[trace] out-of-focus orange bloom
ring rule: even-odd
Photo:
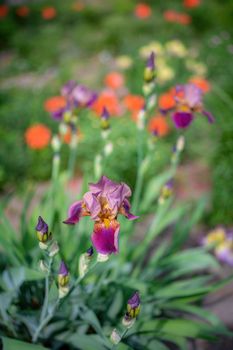
[[[56,15],[56,9],[53,7],[46,7],[42,9],[42,14],[41,14],[43,18],[43,19],[48,20],[53,19]]]
[[[24,136],[25,136],[25,141],[29,148],[37,150],[45,148],[49,143],[51,138],[51,132],[49,128],[42,124],[35,124],[27,129]]]
[[[169,126],[164,116],[158,115],[156,116],[151,118],[149,122],[148,129],[151,133],[155,133],[159,136],[166,136],[169,132]]]
[[[190,15],[184,13],[180,13],[178,14],[177,15],[177,22],[183,25],[188,25],[190,24],[192,20]]]
[[[203,93],[206,93],[210,91],[211,87],[210,83],[205,79],[201,77],[194,77],[190,79],[189,82],[195,85],[202,90]]]
[[[183,25],[187,25],[191,23],[191,16],[190,16],[187,14],[183,13],[179,13],[175,11],[171,10],[167,10],[169,11],[165,11],[163,15],[165,20],[169,22],[178,23]]]
[[[6,17],[9,11],[9,9],[7,5],[0,5],[0,18],[2,18]]]
[[[66,101],[64,97],[62,96],[55,96],[46,100],[44,104],[44,108],[46,111],[50,113],[55,112],[59,109],[65,107],[66,103]]]
[[[134,12],[135,16],[141,19],[145,19],[151,16],[152,12],[151,7],[148,5],[144,3],[138,3],[140,4],[136,5]]]
[[[107,109],[110,114],[110,115],[115,116],[120,114],[120,104],[118,98],[114,92],[112,91],[106,90],[108,91],[103,91],[98,97],[96,101],[94,103],[92,107],[93,111],[99,116],[101,116],[103,111],[104,107]]]
[[[140,111],[143,107],[145,103],[145,101],[143,97],[139,95],[134,95],[130,94],[126,96],[123,101],[124,104],[127,109],[132,112],[136,112]]]
[[[29,15],[30,11],[30,9],[26,6],[22,6],[16,9],[16,14],[20,17],[27,17]]]
[[[117,89],[121,88],[124,84],[124,78],[122,74],[117,72],[112,72],[108,74],[107,74],[104,81],[105,85],[109,88],[113,89]]]
[[[165,20],[169,22],[176,22],[177,17],[177,13],[175,11],[171,10],[166,10],[168,11],[165,11],[163,15]]]
[[[183,5],[187,8],[193,8],[199,6],[201,2],[200,0],[184,0],[183,3]]]
[[[168,110],[174,108],[175,106],[174,91],[172,90],[159,96],[158,103],[160,109],[164,110]]]
[[[77,12],[81,12],[84,8],[84,3],[80,2],[82,1],[79,1],[75,2],[72,6],[73,10]]]

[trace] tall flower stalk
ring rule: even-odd
[[[137,170],[135,190],[133,201],[133,210],[137,211],[138,209],[141,194],[143,183],[143,179],[144,175],[143,166],[144,157],[143,150],[143,139],[147,114],[151,108],[155,106],[156,98],[155,90],[156,86],[155,79],[156,74],[155,69],[155,54],[152,52],[149,57],[144,71],[144,79],[143,92],[145,99],[145,104],[142,110],[139,112],[137,126],[138,130],[137,143]]]

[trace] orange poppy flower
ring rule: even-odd
[[[173,90],[170,91],[159,96],[158,102],[159,108],[163,110],[167,110],[171,109],[175,107],[175,103],[174,94]]]
[[[180,24],[185,25],[189,25],[191,22],[192,21],[191,16],[187,15],[189,14],[182,13],[178,13],[177,16],[177,22]]]
[[[199,6],[201,2],[200,0],[184,0],[183,3],[183,5],[187,8],[193,8]]]
[[[2,18],[6,17],[9,11],[9,9],[7,5],[0,5],[0,18]]]
[[[143,97],[139,95],[135,95],[129,94],[124,98],[123,102],[127,109],[132,112],[136,112],[140,111],[143,107],[145,103],[145,101]]]
[[[160,115],[154,117],[152,117],[149,122],[148,129],[151,133],[155,132],[157,135],[162,137],[167,135],[169,132],[169,126],[167,123],[166,118]]]
[[[35,124],[27,129],[24,136],[25,136],[25,141],[29,148],[37,150],[45,148],[49,143],[51,138],[51,132],[49,128],[42,124]]]
[[[55,96],[46,100],[44,104],[44,109],[48,112],[50,113],[55,112],[59,109],[65,107],[66,103],[66,99],[62,96]]]
[[[145,19],[151,16],[152,12],[151,7],[148,5],[144,3],[138,3],[140,4],[136,5],[134,12],[135,16],[140,19]]]
[[[48,20],[53,19],[56,15],[56,9],[53,7],[46,7],[42,9],[42,14],[41,14],[43,18],[43,19]]]
[[[189,81],[195,85],[202,90],[203,93],[206,93],[210,91],[211,87],[210,83],[205,79],[200,77],[194,77],[189,80]]]
[[[124,84],[124,78],[122,74],[117,72],[112,72],[108,74],[107,74],[105,78],[104,82],[107,87],[115,90],[121,88]]]
[[[29,15],[30,11],[30,9],[26,6],[22,6],[16,9],[16,14],[20,17],[27,17]]]
[[[112,91],[107,90],[107,91],[102,92],[94,103],[92,107],[93,111],[99,116],[101,116],[104,108],[105,107],[112,116],[121,114],[120,113],[120,106],[119,101],[115,93]]]
[[[84,4],[80,1],[75,2],[72,6],[73,10],[79,12],[81,12],[84,8]]]

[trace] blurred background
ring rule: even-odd
[[[169,92],[177,84],[193,81],[204,91],[207,108],[214,114],[216,121],[214,125],[210,125],[202,118],[197,118],[193,124],[184,134],[187,140],[183,163],[178,172],[177,185],[178,197],[182,200],[207,195],[209,199],[209,209],[203,221],[209,228],[220,223],[229,227],[232,223],[233,193],[233,101],[232,97],[233,85],[233,31],[232,26],[233,4],[231,0],[163,0],[138,2],[131,0],[94,0],[38,1],[9,0],[0,2],[0,66],[1,70],[0,75],[0,189],[2,197],[13,192],[19,201],[27,186],[36,181],[42,189],[50,177],[52,152],[48,144],[51,134],[57,131],[58,125],[49,114],[60,102],[53,97],[59,96],[61,86],[69,80],[73,79],[97,91],[102,98],[91,112],[81,119],[77,174],[81,178],[84,170],[90,169],[93,160],[100,147],[100,139],[98,113],[102,105],[107,105],[112,117],[112,142],[118,145],[111,156],[114,161],[107,175],[114,174],[114,178],[122,179],[134,187],[136,164],[135,143],[126,141],[135,131],[135,114],[141,105],[141,98],[142,75],[145,59],[152,50],[156,52],[158,91],[162,97],[159,101],[160,108],[169,103]],[[175,140],[178,133],[168,119],[165,125],[159,125],[161,140],[159,140],[156,165],[151,167],[152,173],[161,170],[166,164],[171,152],[171,141]],[[42,145],[35,146],[33,137],[29,131],[32,126],[42,124],[46,129],[36,129],[36,138],[42,139]],[[67,134],[62,162],[65,169],[69,144],[69,135]],[[148,128],[148,136],[153,128],[153,123]]]

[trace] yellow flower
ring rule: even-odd
[[[162,55],[164,51],[163,47],[161,43],[157,41],[152,41],[154,42],[151,42],[147,45],[140,48],[139,53],[140,56],[145,59],[148,58],[151,53],[152,52],[153,52],[158,56]]]
[[[182,58],[186,56],[187,56],[188,52],[187,48],[184,45],[180,40],[171,40],[166,43],[165,47],[169,54]]]
[[[169,66],[165,64],[161,64],[163,65],[158,66],[157,74],[157,78],[158,82],[162,84],[167,82],[167,81],[171,80],[175,77],[175,73],[173,69]]]
[[[118,67],[122,69],[127,69],[131,67],[133,63],[133,61],[130,56],[125,55],[121,55],[116,58],[116,63],[117,67]]]
[[[197,62],[193,60],[189,59],[190,60],[187,60],[185,64],[186,64],[187,69],[199,76],[205,76],[207,72],[207,68],[205,64],[200,62]]]
[[[222,228],[216,228],[209,233],[206,238],[206,244],[217,244],[215,245],[219,246],[224,243],[224,245],[227,241],[226,240],[226,234],[224,229]]]

